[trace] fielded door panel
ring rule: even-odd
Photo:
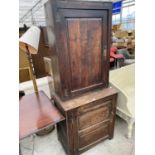
[[[59,50],[62,53],[59,53],[60,57],[64,63],[64,66],[60,65],[60,70],[64,71],[60,74],[63,74],[63,81],[62,87],[66,88],[65,94],[70,94],[74,96],[76,94],[81,93],[85,91],[99,87],[106,87],[108,84],[109,58],[108,45],[108,17],[107,19],[108,12],[105,10],[89,10],[67,9],[59,9],[57,13],[56,20],[58,25],[59,37],[60,38],[59,43]]]

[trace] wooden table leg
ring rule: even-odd
[[[21,147],[19,142],[19,155],[22,155],[21,151]]]

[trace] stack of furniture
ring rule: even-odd
[[[112,2],[80,1],[49,0],[45,5],[45,10],[47,25],[47,31],[49,43],[49,47],[51,52],[52,67],[55,91],[52,93],[53,99],[55,105],[63,115],[65,119],[57,124],[57,129],[58,137],[65,150],[68,155],[76,155],[81,153],[103,140],[108,138],[110,139],[113,137],[114,129],[116,105],[117,93],[116,89],[109,87],[109,65],[110,55],[111,33]]]
[[[119,29],[117,31],[113,31],[112,40],[112,44],[113,42],[112,46],[115,47],[117,47],[119,49],[126,48],[130,50],[134,50],[135,48],[135,32],[133,31],[127,31]]]
[[[115,47],[111,47],[110,50],[110,59],[112,58],[114,59],[114,65],[115,69],[116,67],[118,68],[123,66],[128,65],[135,63],[135,58],[134,54],[130,54],[130,53],[127,48],[122,49],[118,49]],[[110,63],[112,63],[113,61],[110,60]]]

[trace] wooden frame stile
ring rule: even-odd
[[[115,95],[114,97],[113,95],[112,104],[111,115],[109,127],[109,139],[112,139],[114,134],[114,128],[116,116],[116,105],[117,95]]]

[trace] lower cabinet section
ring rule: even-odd
[[[90,97],[89,102],[85,103],[86,101],[81,97],[75,101],[75,99],[72,99],[68,101],[62,101],[57,97],[59,96],[54,95],[55,106],[59,109],[66,119],[63,121],[58,123],[57,126],[58,139],[59,139],[67,154],[68,155],[78,155],[83,152],[87,150],[91,147],[105,139],[109,138],[110,140],[113,136],[115,119],[116,105],[117,92],[112,89],[111,87],[112,90],[109,94],[105,95],[104,92],[106,93],[106,88],[103,92],[104,95],[99,98],[95,98],[94,94],[91,96],[89,93]],[[80,101],[84,101],[81,105]],[[77,105],[78,103],[77,101],[79,101],[79,106]],[[91,97],[93,97],[93,100],[91,100]]]

